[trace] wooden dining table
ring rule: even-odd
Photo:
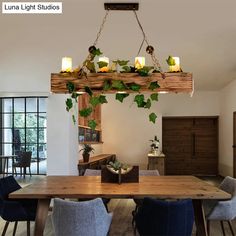
[[[101,183],[101,176],[48,176],[40,180],[10,194],[8,198],[20,199],[24,198],[31,199],[38,199],[38,206],[36,215],[34,235],[37,236],[42,236],[44,229],[51,199],[56,198],[95,198],[99,197],[124,199],[129,198],[136,198],[152,197],[160,199],[192,199],[194,210],[196,227],[198,235],[207,236],[206,225],[204,211],[202,204],[202,200],[208,199],[226,200],[231,198],[231,195],[217,188],[194,176],[139,176],[139,183],[124,183],[120,184],[114,183]]]

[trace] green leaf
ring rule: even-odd
[[[169,66],[174,66],[175,65],[175,61],[173,57],[171,56],[170,55],[166,61]]]
[[[79,112],[80,116],[84,117],[88,117],[92,112],[92,108],[90,106],[89,108],[85,108],[80,110]]]
[[[99,48],[98,48],[94,50],[90,53],[93,54],[94,56],[98,56],[102,55],[102,53]]]
[[[69,81],[66,85],[67,88],[70,94],[71,93],[74,91],[75,91],[75,87],[74,83]]]
[[[120,101],[122,103],[125,98],[129,96],[129,94],[127,93],[117,93],[115,99],[116,97],[116,100]]]
[[[120,91],[120,90],[124,90],[128,88],[127,87],[124,83],[123,81],[119,80],[112,80],[112,88],[116,89]]]
[[[97,63],[100,69],[101,68],[106,67],[108,64],[109,63],[102,61],[101,61],[97,62]]]
[[[92,73],[95,73],[96,72],[95,67],[95,66],[94,62],[92,62],[88,60],[86,64],[87,69]]]
[[[74,113],[72,116],[73,123],[75,124],[76,123],[76,119]]]
[[[151,101],[148,97],[146,104],[145,103],[145,108],[150,109],[151,105]]]
[[[100,95],[99,98],[99,103],[101,104],[108,103],[108,102],[105,95]]]
[[[133,91],[139,91],[141,87],[140,85],[134,83],[130,85],[129,84],[129,88]]]
[[[154,124],[156,121],[157,115],[155,113],[151,113],[149,116],[149,121],[153,122]]]
[[[160,87],[157,81],[153,82],[151,82],[148,88],[152,90],[156,89]]]
[[[150,95],[151,100],[154,101],[158,101],[158,93],[154,93]]]
[[[94,96],[90,98],[89,102],[94,108],[96,106],[100,103],[99,98],[100,97]]]
[[[79,94],[75,92],[72,92],[71,96],[74,100],[75,98],[76,103],[77,102],[77,98],[83,94]]]
[[[66,110],[69,111],[73,106],[73,102],[71,98],[67,98],[66,103]]]
[[[149,75],[149,71],[150,73],[152,69],[153,70],[154,67],[146,66],[144,66],[144,67],[137,70],[137,72],[138,72],[140,76],[148,76]]]
[[[88,93],[91,97],[93,94],[93,93],[91,89],[89,88],[91,87],[85,86],[85,88],[84,88],[86,93]]]
[[[144,100],[144,95],[143,94],[139,94],[135,96],[134,101],[135,102],[136,102],[138,107],[144,107],[146,104]]]
[[[96,128],[97,124],[95,120],[89,120],[88,122],[88,126],[93,130]]]
[[[114,60],[113,63],[115,63],[119,65],[120,66],[126,66],[128,64],[129,60]]]
[[[111,80],[105,80],[103,86],[103,90],[105,90],[106,91],[111,89],[112,87]]]
[[[124,69],[120,72],[126,72],[127,73],[131,72],[131,70],[130,66],[125,65],[127,66],[122,66],[122,69]]]

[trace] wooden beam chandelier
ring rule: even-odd
[[[72,58],[63,58],[62,63],[62,71],[59,73],[51,73],[51,91],[54,93],[71,93],[71,90],[81,93],[88,88],[94,92],[103,93],[114,93],[125,92],[129,93],[136,92],[159,92],[166,93],[170,92],[179,93],[193,93],[193,81],[191,73],[183,72],[180,67],[179,58],[169,56],[167,62],[169,66],[169,72],[163,72],[163,71],[155,53],[154,47],[149,44],[148,40],[137,14],[137,11],[139,7],[139,3],[105,3],[104,5],[106,12],[94,43],[89,48],[89,54],[83,63],[81,67],[72,70]],[[142,33],[143,39],[138,51],[139,54],[144,44],[146,44],[146,52],[151,57],[153,65],[151,66],[145,66],[145,57],[135,57],[135,65],[129,65],[129,61],[125,60],[118,60],[109,62],[109,58],[102,56],[100,49],[96,47],[110,11],[114,10],[125,11],[133,11],[137,23]]]

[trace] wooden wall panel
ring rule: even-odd
[[[97,105],[95,109],[90,116],[86,118],[79,116],[79,120],[78,122],[80,126],[88,126],[88,120],[94,119],[97,123],[97,125],[96,129],[102,130],[101,129],[101,105]],[[80,96],[79,95],[78,106],[79,110],[83,109],[84,108],[88,107],[89,103],[89,96],[88,94],[84,94]]]

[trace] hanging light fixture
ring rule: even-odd
[[[70,72],[70,68],[65,70],[60,73],[51,73],[51,91],[55,93],[71,93],[71,99],[66,100],[66,109],[69,111],[72,107],[72,98],[76,101],[78,96],[84,91],[90,95],[90,103],[93,107],[86,108],[79,114],[85,117],[90,115],[92,111],[97,104],[107,103],[104,93],[116,93],[116,99],[122,102],[129,94],[135,92],[139,94],[135,96],[134,101],[138,107],[150,109],[151,105],[153,101],[158,101],[158,92],[165,93],[173,92],[176,93],[184,92],[193,93],[193,82],[191,73],[183,72],[180,68],[177,58],[169,56],[167,62],[169,66],[170,72],[164,72],[160,64],[154,48],[150,43],[137,14],[139,3],[105,3],[104,6],[106,11],[98,32],[93,44],[88,48],[89,54],[80,67]],[[99,40],[110,12],[115,10],[124,11],[132,11],[142,34],[142,41],[134,62],[130,65],[128,60],[112,60],[104,56],[97,46]],[[146,53],[151,57],[152,65],[150,66],[146,65],[144,57],[140,57],[140,52],[146,43]],[[156,117],[155,113],[149,114],[149,120],[155,123]],[[151,92],[150,98],[146,100],[142,92]],[[94,121],[90,121],[91,128],[95,128]],[[96,64],[95,57],[99,57]],[[103,95],[98,96],[98,93]]]
[[[62,93],[69,92],[66,85],[70,80],[75,84],[76,90],[83,90],[88,85],[92,90],[103,91],[104,82],[109,78],[114,77],[113,79],[118,79],[128,83],[138,83],[141,87],[141,91],[148,90],[148,83],[155,81],[157,81],[159,85],[157,91],[175,92],[176,93],[182,92],[193,93],[193,82],[191,73],[182,72],[178,63],[179,58],[171,58],[172,62],[169,66],[169,73],[164,73],[157,57],[153,46],[149,42],[137,14],[139,7],[139,3],[104,3],[104,7],[106,11],[95,40],[93,44],[89,48],[89,54],[83,63],[81,68],[77,68],[73,72],[71,68],[63,70],[61,74],[52,73],[51,80],[51,91],[55,93]],[[133,65],[124,64],[124,60],[114,62],[103,56],[98,59],[98,63],[99,67],[93,63],[94,58],[102,52],[96,47],[99,40],[110,12],[110,11],[132,11],[139,27],[142,33],[142,41]],[[153,65],[149,66],[145,65],[145,58],[138,56],[144,44],[146,44],[146,52],[151,57]],[[125,70],[120,73],[113,74],[110,72],[120,72],[117,68],[117,63],[120,63]],[[110,93],[116,92],[111,88],[105,92]],[[149,76],[146,78],[137,76],[137,72],[141,76]],[[97,72],[103,72],[102,75]],[[173,62],[177,61],[176,64]]]

